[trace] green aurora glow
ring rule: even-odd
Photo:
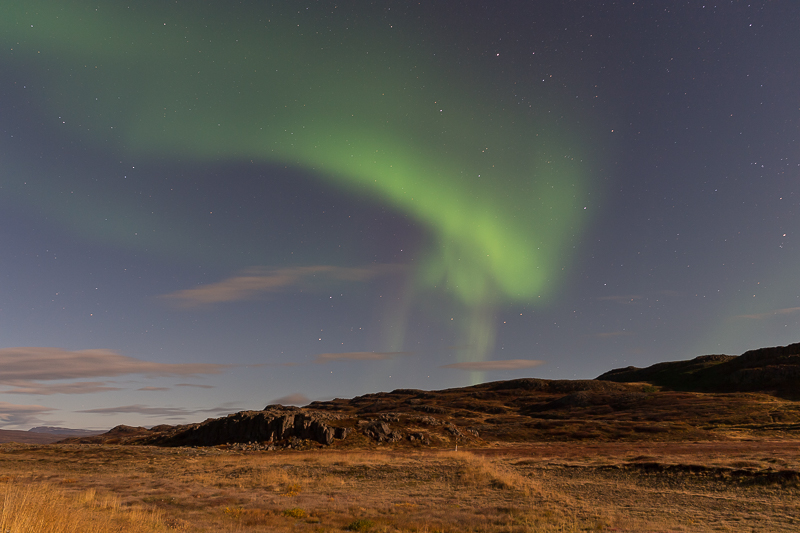
[[[47,98],[41,112],[47,121],[63,116],[62,132],[126,154],[179,157],[194,160],[253,160],[303,168],[353,194],[376,197],[414,218],[431,233],[431,244],[418,271],[415,292],[444,287],[468,312],[467,330],[477,358],[486,356],[494,342],[491,311],[498,303],[542,301],[554,289],[587,216],[583,208],[588,189],[578,147],[542,110],[513,102],[513,91],[484,66],[452,66],[414,31],[394,29],[377,10],[354,22],[333,8],[324,13],[268,13],[256,21],[227,8],[192,7],[192,11],[142,1],[132,8],[116,3],[6,1],[0,8],[0,33],[12,67],[40,80]]]

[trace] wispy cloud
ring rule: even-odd
[[[59,384],[47,383],[39,383],[34,381],[20,380],[7,380],[0,378],[0,385],[12,387],[11,389],[2,391],[3,393],[20,394],[46,395],[61,394],[84,394],[120,390],[122,388],[107,385],[105,382],[99,382],[95,381],[89,382],[57,383]]]
[[[214,388],[214,386],[205,384],[180,383],[179,383],[174,386],[179,387],[190,387],[208,389]]]
[[[186,376],[202,374],[219,374],[231,365],[213,364],[170,364],[145,361],[121,355],[111,350],[99,349],[72,351],[47,347],[19,347],[0,349],[0,366],[2,370],[0,381],[15,380],[53,380],[116,376],[128,374],[143,374],[149,376]]]
[[[390,359],[397,356],[405,355],[409,355],[413,352],[346,352],[342,353],[321,353],[316,356],[314,362],[320,364],[333,361],[373,361]]]
[[[273,400],[269,403],[274,404],[289,405],[304,406],[309,404],[311,400],[303,394],[299,393],[294,393]]]
[[[64,383],[59,381],[138,374],[153,377],[176,376],[191,376],[209,374],[219,374],[231,365],[211,364],[170,364],[145,361],[122,355],[110,350],[102,349],[72,351],[49,347],[16,347],[0,349],[0,386],[9,387],[8,393],[49,395],[54,394],[82,394],[118,390],[119,387],[109,385],[101,381],[83,381]]]
[[[332,266],[328,265],[290,267],[291,268],[269,269],[258,267],[253,267],[236,276],[217,282],[190,289],[186,289],[160,296],[180,307],[190,308],[211,306],[215,304],[253,299],[263,294],[284,290],[290,287],[319,284],[334,281],[357,282],[366,282],[378,276],[398,272],[403,268],[399,265],[376,264],[361,268]]]
[[[168,387],[154,387],[150,386],[152,387],[143,387],[135,390],[140,391],[165,391],[172,390]]]
[[[215,414],[214,415],[220,416],[245,410],[253,409],[253,406],[245,407],[238,403],[232,402],[225,402],[221,405],[216,407],[205,409],[197,410],[193,413]],[[258,406],[257,409],[261,409]]]
[[[43,423],[38,416],[55,411],[55,409],[37,405],[20,405],[0,402],[0,423],[3,427],[10,426],[25,426],[40,425]]]
[[[192,414],[193,412],[183,408],[155,407],[138,404],[132,405],[90,409],[78,411],[84,413],[114,415],[125,414],[136,414],[148,416],[158,416],[162,417],[169,416],[186,416]]]
[[[743,319],[762,320],[772,318],[778,316],[787,315],[796,313],[800,312],[800,307],[794,307],[792,308],[784,308],[757,314],[742,315],[738,315],[732,318],[739,319]]]
[[[83,413],[111,415],[133,414],[151,417],[187,418],[201,413],[221,415],[242,410],[241,406],[230,403],[226,403],[217,407],[206,409],[192,410],[179,407],[172,407],[152,406],[137,404],[113,407],[97,408],[77,411]]]
[[[514,359],[510,360],[501,360],[474,362],[467,362],[444,365],[440,368],[447,368],[474,371],[487,371],[510,370],[515,370],[531,368],[544,364],[545,362],[540,360],[520,359]]]

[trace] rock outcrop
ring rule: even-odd
[[[385,421],[379,420],[373,420],[371,421],[362,421],[363,433],[367,436],[378,442],[396,442],[403,438],[400,432],[392,430],[390,426]]]
[[[330,424],[331,420],[337,418],[335,415],[308,412],[299,408],[279,406],[268,406],[264,411],[243,411],[219,419],[209,419],[201,423],[188,426],[179,426],[177,431],[171,431],[159,438],[152,439],[153,444],[172,446],[208,446],[222,444],[258,442],[276,443],[290,439],[310,440],[325,445],[330,445],[337,439],[344,439],[350,431],[347,427],[337,427]]]

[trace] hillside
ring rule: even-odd
[[[787,399],[800,400],[800,342],[786,346],[766,348],[748,351],[739,356],[719,355],[710,355],[700,356],[690,360],[659,363],[646,368],[630,367],[612,370],[599,376],[597,380],[617,382],[645,382],[679,391],[710,392],[763,392]]]
[[[73,443],[142,444],[165,446],[204,446],[227,445],[242,449],[256,449],[367,446],[390,444],[396,447],[449,447],[456,444],[479,446],[500,442],[617,441],[689,441],[752,438],[800,438],[800,403],[791,400],[796,397],[800,343],[790,346],[750,351],[740,356],[702,356],[692,360],[658,364],[645,369],[630,368],[611,371],[594,380],[550,380],[525,378],[436,391],[405,389],[309,404],[302,408],[271,405],[260,411],[245,411],[195,424],[149,428],[119,426],[100,436],[66,439]]]

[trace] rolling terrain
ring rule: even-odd
[[[588,441],[608,442],[705,441],[753,438],[764,439],[793,439],[800,436],[800,403],[793,400],[800,389],[800,343],[788,346],[750,351],[740,356],[705,355],[692,360],[659,364],[645,369],[628,368],[610,371],[593,380],[550,380],[525,378],[436,391],[404,389],[309,404],[303,408],[271,405],[260,411],[245,411],[199,423],[175,426],[162,425],[151,428],[119,426],[102,435],[70,438],[63,442],[184,446],[244,445],[259,449],[333,447],[362,447],[388,443],[395,447],[420,447],[483,446],[493,443]]]
[[[792,363],[798,344],[741,356],[706,356],[687,361],[612,371],[595,380],[546,380],[527,378],[438,391],[402,390],[313,403],[303,408],[273,405],[195,424],[147,428],[122,425],[100,435],[78,435],[54,444],[0,443],[0,489],[10,517],[23,517],[40,531],[62,531],[65,520],[100,533],[148,533],[160,531],[190,531],[224,533],[275,532],[524,533],[605,531],[644,533],[763,531],[794,533],[800,526],[800,403],[792,400]]]

